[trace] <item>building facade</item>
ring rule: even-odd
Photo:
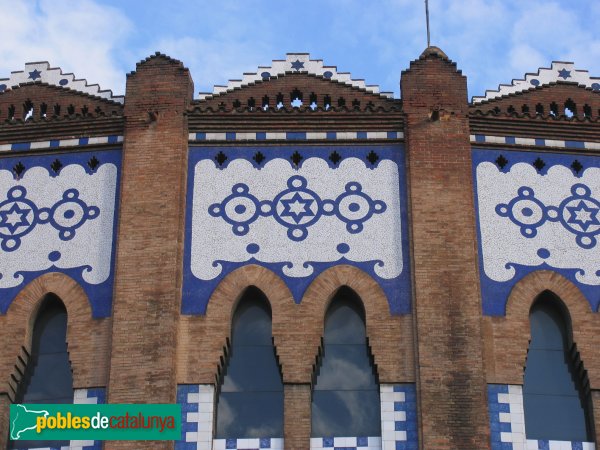
[[[306,449],[595,449],[595,429],[600,429],[600,323],[596,315],[600,301],[600,79],[561,61],[469,101],[465,77],[441,50],[430,46],[401,75],[401,100],[304,54],[291,54],[195,99],[191,75],[182,63],[158,53],[140,62],[128,76],[124,98],[42,63],[29,63],[0,84],[0,447],[25,448],[9,440],[9,404],[57,398],[78,403],[181,403],[183,432],[178,442],[94,442],[48,443],[45,448]],[[53,368],[61,364],[72,374],[64,395],[44,396],[44,379],[54,382]],[[43,349],[49,335],[62,332],[67,347]]]

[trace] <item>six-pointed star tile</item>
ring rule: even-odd
[[[315,215],[310,207],[314,200],[310,199],[303,199],[297,191],[290,199],[282,199],[281,202],[284,206],[284,210],[281,214],[281,216],[287,216],[291,217],[297,224],[305,217],[309,217]]]
[[[559,78],[560,77],[566,80],[567,79],[571,77],[571,71],[567,70],[564,68],[558,71]]]
[[[22,226],[27,226],[31,224],[27,218],[27,216],[31,210],[28,208],[20,208],[16,202],[12,204],[11,209],[0,211],[0,227],[7,228],[12,235],[18,228]]]
[[[291,66],[293,70],[299,71],[299,70],[304,68],[304,63],[297,59],[297,60],[291,63]]]
[[[571,214],[567,222],[573,224],[579,225],[585,233],[591,225],[600,225],[600,222],[598,218],[598,212],[600,209],[588,206],[582,199],[576,206],[567,206],[567,209]]]
[[[27,78],[34,80],[41,78],[41,73],[39,70],[35,69],[34,71],[29,72],[29,77]]]

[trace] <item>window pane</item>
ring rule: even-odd
[[[278,437],[283,437],[283,397],[282,392],[257,392],[229,393],[221,392],[218,403],[217,426],[216,438],[245,438]]]
[[[73,383],[66,342],[67,318],[67,313],[63,304],[56,296],[49,294],[43,301],[34,326],[33,332],[31,354],[26,370],[18,390],[16,402],[38,404],[42,403],[57,404],[67,404],[73,402]],[[69,445],[69,441],[10,441],[8,448],[13,449],[42,448],[58,448]]]
[[[315,386],[315,390],[352,390],[350,389],[362,390],[369,389],[377,391],[378,387],[373,373],[373,369],[370,364],[370,359],[367,347],[364,340],[362,345],[325,345],[322,362],[319,372],[318,381]]]
[[[380,436],[381,432],[380,417],[380,403],[378,393],[371,391],[314,391],[312,403],[312,437],[325,437]]]
[[[575,441],[587,441],[593,439],[587,435],[585,415],[579,397],[570,397],[546,395],[538,395],[524,394],[524,402],[526,406],[526,433],[528,439],[543,439],[552,440]],[[540,430],[539,434],[530,436],[530,429],[533,434],[536,430]]]
[[[271,329],[271,314],[266,301],[261,301],[262,293],[255,288],[249,288],[245,295],[243,300],[254,297],[258,300],[246,301],[240,301],[233,318],[232,325],[232,345],[236,346],[257,345],[272,346]]]
[[[72,374],[69,362],[66,342],[67,314],[63,304],[58,298],[49,294],[42,304],[35,323],[32,344],[32,350],[25,374],[19,388],[18,403],[52,403],[56,400],[63,399],[70,399],[59,403],[71,403],[73,399],[73,387]]]
[[[362,310],[353,298],[355,296],[342,289],[338,297],[338,301],[332,303],[327,313],[326,320],[326,326],[324,339],[326,344],[355,344],[364,345],[366,338],[365,327]]]
[[[271,313],[267,300],[257,288],[249,288],[244,294],[237,307],[232,322],[232,342],[217,405],[216,438],[225,438],[283,437],[283,385],[272,342],[271,331]]]
[[[282,391],[282,386],[281,377],[276,366],[274,350],[271,346],[243,346],[238,347],[232,347],[226,375],[221,390],[225,392],[254,391]]]
[[[527,392],[534,394],[549,394],[579,397],[570,369],[570,365],[564,350],[541,350],[535,349],[529,351],[527,361],[527,366],[525,382],[527,383]],[[533,383],[528,381],[533,379]]]
[[[367,344],[363,307],[356,294],[348,288],[341,288],[333,299],[325,317],[325,325],[323,354],[317,372],[312,401],[312,425],[311,436],[316,437],[346,437],[381,436],[379,388]]]
[[[543,294],[536,302],[530,311],[531,340],[526,363],[523,389],[526,435],[528,439],[575,441],[592,441],[587,410],[588,399],[584,398],[581,379],[576,371],[568,349],[568,331],[564,317],[557,300],[549,294]]]

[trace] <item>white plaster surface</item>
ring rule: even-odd
[[[401,223],[398,167],[394,161],[384,160],[374,169],[367,168],[364,162],[356,158],[347,158],[341,161],[338,168],[332,170],[322,158],[308,158],[299,169],[294,169],[286,159],[275,159],[268,162],[259,170],[253,167],[251,163],[242,159],[232,160],[225,169],[218,169],[212,160],[200,160],[194,169],[194,181],[191,252],[191,268],[193,275],[202,280],[212,280],[224,270],[217,260],[240,262],[248,261],[252,255],[259,261],[269,263],[290,262],[282,270],[289,277],[307,277],[315,271],[310,262],[331,262],[339,260],[343,256],[354,262],[379,261],[373,267],[376,274],[385,279],[395,278],[402,272]],[[307,227],[308,233],[304,240],[294,241],[288,237],[287,228],[276,221],[273,216],[262,216],[249,225],[249,231],[243,236],[234,235],[230,224],[221,217],[213,217],[208,212],[210,205],[221,202],[232,193],[232,187],[237,183],[245,183],[249,188],[249,192],[260,201],[273,200],[277,194],[286,189],[288,179],[296,174],[307,179],[307,188],[314,191],[323,199],[334,199],[344,192],[346,184],[353,181],[362,184],[362,191],[373,199],[385,202],[386,208],[384,212],[372,215],[364,224],[363,231],[355,234],[347,232],[346,223],[335,216],[322,216],[316,223]],[[254,255],[249,254],[246,249],[250,243],[258,244],[261,249]],[[350,251],[343,255],[336,250],[339,243],[348,244]]]
[[[501,282],[511,280],[515,275],[514,263],[526,266],[537,267],[545,262],[551,267],[559,269],[579,269],[575,276],[579,282],[590,285],[600,285],[600,276],[596,273],[600,268],[600,235],[596,235],[599,241],[594,247],[587,249],[580,247],[576,241],[576,235],[569,231],[559,222],[547,221],[537,229],[537,235],[531,239],[522,235],[519,226],[506,217],[497,214],[496,209],[497,204],[507,204],[516,196],[520,187],[525,186],[532,188],[537,199],[547,206],[559,206],[563,199],[571,196],[571,187],[575,184],[583,184],[589,187],[593,198],[600,200],[600,169],[592,167],[585,170],[580,178],[575,176],[570,168],[559,165],[551,166],[545,175],[541,176],[531,164],[523,163],[516,163],[508,173],[502,173],[492,162],[482,162],[476,168],[478,208],[484,273],[494,281]],[[540,247],[549,250],[550,256],[544,259],[537,254]],[[539,212],[534,211],[533,219]]]
[[[79,198],[89,206],[99,207],[99,215],[92,219],[88,219],[80,228],[76,229],[74,238],[64,241],[59,238],[59,231],[49,223],[37,224],[31,232],[23,236],[19,247],[12,251],[0,251],[0,288],[10,288],[20,285],[23,281],[23,276],[17,273],[24,271],[43,271],[53,266],[65,269],[86,266],[81,273],[85,282],[98,285],[108,279],[110,273],[113,233],[114,210],[117,178],[117,167],[110,163],[100,165],[94,174],[88,174],[83,167],[77,164],[67,165],[62,169],[59,176],[52,177],[45,167],[33,167],[26,170],[22,179],[17,181],[9,170],[0,170],[0,202],[6,201],[8,190],[15,186],[22,186],[27,190],[26,198],[32,200],[38,208],[49,208],[62,199],[65,191],[75,188],[79,191]],[[60,259],[53,263],[47,256],[54,251],[59,251],[61,255]],[[30,212],[27,219],[32,219]],[[0,230],[6,232],[6,228]]]

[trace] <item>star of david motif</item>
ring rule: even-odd
[[[100,213],[100,209],[96,206],[90,206],[79,198],[79,192],[75,189],[68,189],[63,194],[63,198],[50,207],[39,208],[31,199],[27,198],[27,191],[25,187],[15,185],[7,193],[7,199],[0,202],[0,249],[6,252],[12,252],[19,249],[22,239],[33,231],[38,226],[48,224],[57,230],[59,238],[64,241],[68,241],[74,237],[77,231],[86,221],[95,219]]]
[[[284,206],[284,211],[280,214],[283,216],[291,217],[296,223],[300,223],[301,220],[306,217],[310,217],[315,215],[311,208],[311,204],[315,201],[311,199],[303,199],[297,191],[290,199],[282,199],[281,202]]]
[[[558,72],[559,77],[560,77],[566,80],[566,79],[571,78],[571,71],[567,70],[563,68],[559,71]]]
[[[27,78],[34,80],[41,78],[41,73],[39,70],[35,69],[34,71],[29,72],[29,77]]]
[[[308,187],[308,179],[297,175],[288,179],[287,188],[278,193],[273,199],[260,200],[251,193],[249,186],[243,183],[239,183],[233,186],[232,193],[219,202],[210,205],[208,211],[211,216],[221,218],[232,226],[232,232],[238,236],[244,236],[249,232],[251,224],[261,217],[273,217],[277,223],[287,228],[288,239],[298,242],[304,240],[308,235],[310,227],[316,223],[324,216],[334,216],[345,223],[348,233],[355,234],[362,232],[364,224],[374,216],[385,212],[387,207],[384,201],[372,199],[367,193],[363,192],[361,184],[357,182],[346,183],[345,190],[334,198],[322,199],[319,194]],[[254,214],[244,214],[239,205],[253,205]]]
[[[299,70],[304,68],[304,62],[302,62],[297,59],[297,60],[291,63],[291,66],[293,70],[299,71]]]
[[[30,209],[26,208],[20,208],[18,203],[14,202],[9,210],[0,211],[0,227],[7,228],[10,233],[14,234],[19,227],[23,226],[27,226],[31,224],[27,217],[31,211]]]
[[[598,219],[598,214],[599,208],[589,207],[583,200],[579,200],[581,201],[575,206],[567,206],[566,208],[571,215],[567,221],[568,223],[575,224],[581,227],[584,232],[587,232],[588,228],[592,225],[600,225],[600,221]]]
[[[594,248],[597,242],[596,235],[600,234],[600,202],[592,196],[590,187],[578,183],[571,186],[571,195],[563,200],[559,206],[546,205],[536,197],[532,188],[524,186],[518,189],[518,195],[507,204],[501,203],[496,206],[496,212],[499,216],[508,218],[514,223],[520,227],[522,235],[527,238],[534,238],[537,234],[537,229],[543,226],[548,222],[560,223],[567,231],[574,234],[577,245],[585,249]]]

